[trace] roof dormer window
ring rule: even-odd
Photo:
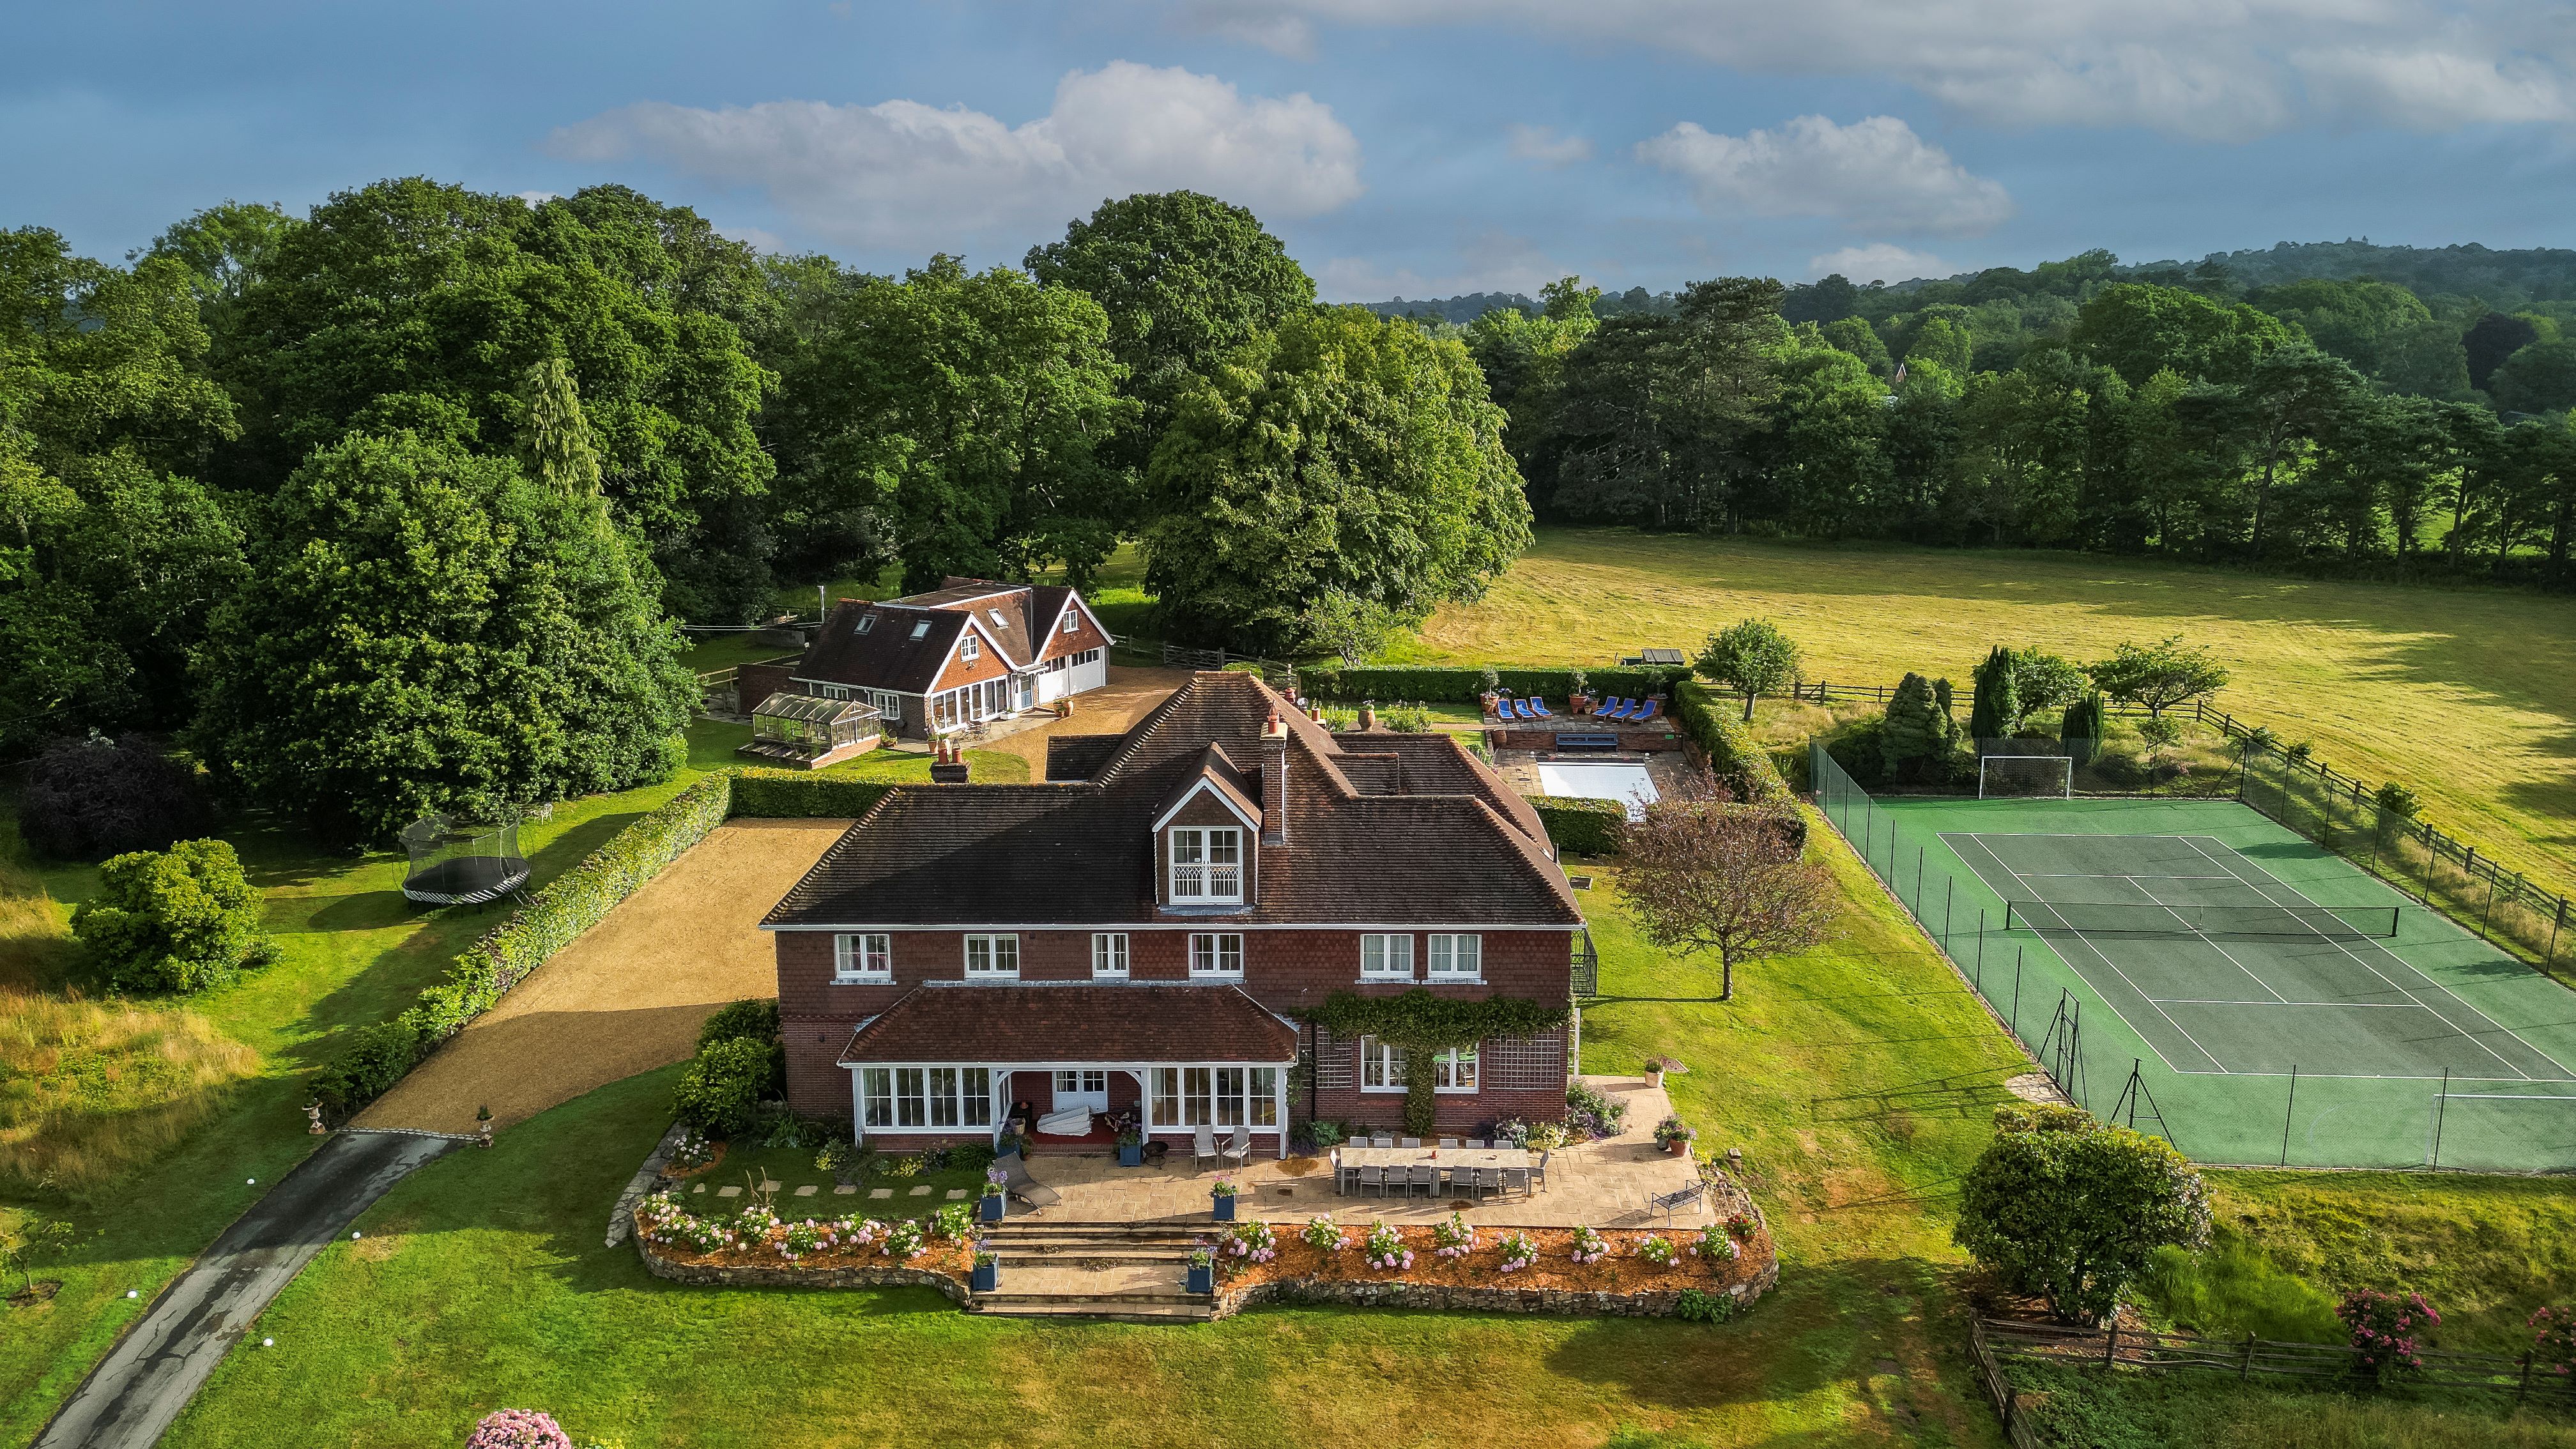
[[[1008,622],[1000,609],[991,607],[987,612],[996,627],[1008,629]]]
[[[872,612],[860,615],[856,625],[856,632],[863,634],[871,631],[876,620],[876,616]]]
[[[1238,904],[1244,901],[1241,844],[1242,831],[1233,827],[1174,827],[1170,832],[1170,901],[1175,905]]]
[[[971,661],[979,658],[980,650],[978,638],[971,630],[964,633],[959,646],[959,657],[963,660]]]
[[[909,638],[916,641],[926,637],[932,625],[929,620],[921,620],[916,623]]]

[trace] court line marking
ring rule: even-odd
[[[2335,945],[2345,955],[2371,972],[2390,987],[2430,1010],[2454,1032],[2475,1043],[2523,1080],[2536,1080],[2524,1071],[2497,1052],[2477,1035],[2465,1031],[2437,1010],[2424,1003],[2409,989],[2399,985],[2376,967],[2354,952],[2342,942],[2310,927],[2317,938]],[[2511,1037],[2543,1060],[2555,1062],[2555,1059],[2466,1001],[2441,983],[2437,982],[2384,947],[2380,949],[2403,969],[2422,980],[2428,985],[2450,997],[2479,1020]],[[2318,904],[2281,880],[2247,859],[2246,864],[2263,876],[2284,888],[2291,889],[2301,902],[2312,906]],[[2212,860],[2226,868],[2230,862],[2220,857],[2212,856],[2192,837],[2179,837],[2205,858]],[[2276,900],[2263,884],[2249,880],[2244,883],[2253,889],[2269,903],[2278,906],[2285,904]],[[2229,873],[2243,879],[2239,873],[2231,869]],[[2233,848],[2224,846],[2224,841],[2219,843],[2233,854]],[[2296,912],[2292,911],[2293,919],[2297,919]]]
[[[2294,1007],[2318,1007],[2334,1009],[2354,1008],[2416,1010],[2432,1012],[2440,1020],[2440,1014],[2422,1003],[2346,1002],[2303,1002],[2278,999],[2271,1001],[2252,1001],[2204,998],[2155,998],[2163,1004],[2199,1004],[2270,1007],[2276,1005]]]
[[[2193,937],[2207,945],[2281,1002],[2287,1004],[2287,999],[2258,974],[2248,967],[2214,939],[2198,929],[2172,905],[2163,902],[2136,877],[2128,877],[2129,882],[2147,896],[2153,904],[2170,912],[2178,923],[2191,932]]]
[[[2078,872],[2027,872],[2022,874],[2025,879],[2055,878],[2135,880],[2139,877],[2124,875]],[[2195,880],[2240,880],[2231,875],[2158,875],[2154,879]]]
[[[2085,938],[2080,931],[2075,935],[2116,975],[2140,998],[2156,1009],[2158,1015],[2164,1018],[2196,1051],[2200,1051],[2204,1058],[2218,1068],[2217,1074],[2230,1074],[2223,1063],[2199,1044],[2181,1025],[2164,1012],[2161,1007],[2156,1007],[2154,999],[2137,986],[2118,965]],[[1967,838],[1977,843],[1997,866],[2003,869],[2017,881],[2023,879],[1990,847],[1985,845],[1975,832],[1969,832]],[[2137,1032],[2141,1040],[2146,1042],[2150,1049],[2156,1051],[2160,1059],[2169,1070],[2180,1072],[2185,1070],[2175,1066],[2143,1032]],[[2117,1007],[2104,999],[2103,1004],[2113,1010],[2115,1017],[2119,1017],[2125,1025],[2129,1025],[2133,1031],[2137,1031],[2135,1025],[2126,1022],[2125,1016],[2120,1013]],[[2083,980],[2083,973],[2070,962],[2066,962],[2075,973],[2079,981]],[[2063,954],[2057,952],[2054,944],[2043,939],[2041,944],[2049,946],[2053,954],[2060,954],[2063,962]],[[1946,833],[1942,835],[1945,844],[1949,843]],[[1952,845],[1953,852],[1957,853],[1956,845]],[[1972,873],[1976,873],[1971,865]]]

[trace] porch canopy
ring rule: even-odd
[[[853,1072],[854,1115],[862,1134],[947,1135],[1000,1130],[1009,1109],[1013,1073],[1120,1074],[1133,1079],[1145,1132],[1194,1136],[1200,1126],[1275,1135],[1284,1156],[1288,1074],[1298,1055],[1298,1028],[1258,1005],[1235,984],[1167,982],[1070,981],[1057,983],[927,983],[859,1025],[837,1063]]]

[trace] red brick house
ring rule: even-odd
[[[885,601],[839,600],[800,659],[792,664],[745,666],[740,675],[740,708],[748,714],[775,691],[872,704],[903,736],[920,738],[1055,702],[1107,683],[1107,649],[1114,641],[1077,591],[1067,587],[1020,585],[951,577],[939,590]]]
[[[1150,1134],[1187,1142],[1200,1124],[1252,1130],[1258,1152],[1284,1152],[1287,1123],[1309,1117],[1390,1127],[1403,1120],[1405,1057],[1368,1039],[1339,1039],[1298,1017],[1338,990],[1570,1001],[1572,951],[1584,922],[1536,813],[1477,758],[1444,735],[1330,734],[1252,675],[1201,672],[1123,735],[1050,738],[1046,783],[905,788],[891,793],[835,843],[762,923],[775,937],[790,1106],[808,1113],[852,1112],[860,1135],[899,1143],[992,1134],[1021,1105],[1035,1117],[1077,1103],[1110,1112],[1139,1111]],[[1569,1030],[1442,1053],[1434,1091],[1440,1131],[1562,1115],[1569,1068]]]

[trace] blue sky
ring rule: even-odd
[[[1571,272],[1617,290],[1722,274],[1906,276],[2039,261],[2102,245],[2133,261],[2349,235],[2416,244],[2569,245],[2576,204],[2576,22],[2561,5],[2363,0],[1442,0],[964,0],[919,7],[859,3],[307,5],[15,4],[7,25],[19,62],[0,78],[0,224],[53,226],[85,253],[115,259],[188,211],[231,197],[303,207],[372,178],[417,172],[499,193],[565,192],[612,179],[696,208],[730,234],[891,272],[941,250],[1007,264],[1110,194],[1191,185],[1255,208],[1336,301],[1519,289]]]

